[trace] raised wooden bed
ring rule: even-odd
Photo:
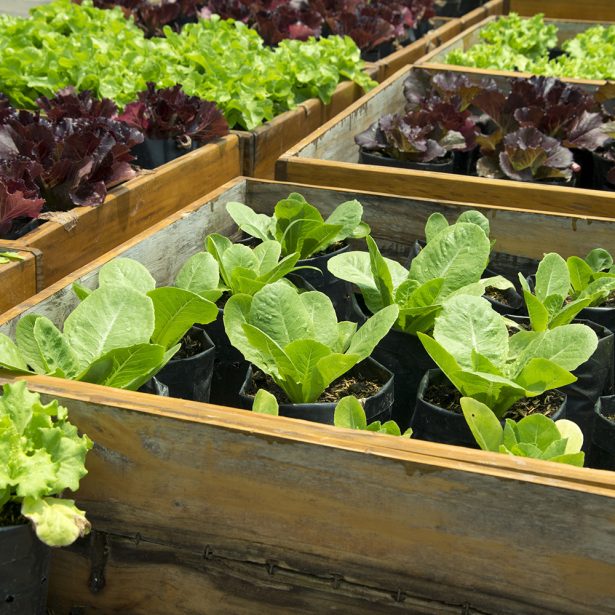
[[[10,289],[0,302],[0,306],[7,309],[127,240],[241,173],[238,140],[236,136],[230,135],[166,164],[154,171],[144,171],[137,177],[117,187],[110,192],[103,205],[96,207],[78,207],[67,213],[65,224],[49,221],[22,237],[18,242],[0,241],[2,245],[12,249],[20,246],[37,251],[35,287],[26,279],[21,286],[22,292],[13,295]],[[3,293],[5,287],[4,278],[0,277]],[[25,288],[33,291],[24,297]]]
[[[573,19],[604,20],[615,21],[615,4],[610,0],[585,0],[581,1],[575,0],[510,0],[510,10],[523,15],[532,15],[538,12],[544,13],[548,17],[562,19]]]
[[[615,192],[610,192],[476,177],[362,164],[358,163],[359,149],[354,140],[354,136],[367,128],[384,114],[398,112],[404,108],[403,83],[412,70],[421,70],[409,66],[384,82],[333,120],[324,125],[283,155],[276,165],[276,178],[280,180],[314,184],[426,198],[449,199],[473,203],[482,203],[515,209],[520,207],[533,210],[615,218]],[[420,68],[437,73],[438,68],[425,65]],[[507,73],[500,73],[501,78],[507,77]]]
[[[584,615],[615,612],[615,474],[431,443],[338,429],[328,426],[44,377],[30,377],[30,387],[69,406],[72,420],[96,442],[77,500],[93,522],[95,534],[70,548],[54,552],[49,608],[58,613],[202,614],[320,615],[327,612],[362,614],[404,613],[438,615]],[[20,315],[35,311],[61,323],[76,300],[70,287],[74,280],[94,286],[98,267],[118,254],[146,263],[160,283],[170,282],[184,259],[200,249],[205,232],[234,233],[234,228],[223,207],[228,200],[240,200],[263,212],[270,212],[276,201],[297,189],[325,213],[344,200],[357,197],[365,206],[365,218],[388,255],[405,256],[431,213],[438,210],[453,219],[466,205],[241,179],[237,179],[174,215],[1,317],[0,332],[12,333]],[[498,250],[532,258],[552,249],[568,255],[612,242],[615,222],[569,215],[550,215],[480,206],[489,219]]]
[[[527,77],[531,74],[515,71],[501,71],[493,69],[482,69],[452,65],[446,63],[446,57],[452,51],[458,49],[465,51],[480,41],[479,35],[481,30],[490,23],[498,19],[498,16],[490,16],[471,27],[465,30],[436,49],[428,53],[417,61],[416,65],[442,70],[451,70],[481,75],[493,75],[517,77]],[[610,25],[609,22],[586,21],[578,20],[545,19],[545,23],[557,25],[558,29],[558,46],[594,25]],[[585,85],[598,86],[604,84],[605,80],[593,80],[569,78],[562,78],[563,81]],[[615,8],[613,8],[613,17],[615,20]]]

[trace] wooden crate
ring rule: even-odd
[[[15,245],[38,251],[35,292],[42,289],[163,219],[220,185],[241,174],[238,141],[237,136],[229,135],[166,164],[153,171],[143,171],[139,176],[111,190],[104,203],[97,207],[78,207],[67,213],[65,224],[49,221],[24,236]],[[5,295],[0,303],[6,309],[25,299],[22,294],[14,299],[7,299]],[[3,241],[2,245],[12,246],[12,242]],[[32,288],[24,281],[22,288]],[[4,292],[4,280],[1,287]]]
[[[451,51],[459,49],[465,51],[480,41],[479,35],[481,30],[490,23],[498,19],[497,15],[492,15],[456,36],[436,49],[428,53],[417,61],[416,65],[442,70],[451,70],[486,76],[530,77],[530,73],[515,71],[501,71],[493,69],[483,69],[451,65],[446,63],[446,57]],[[609,22],[585,21],[579,20],[545,19],[545,23],[555,24],[558,28],[558,46],[594,25],[613,25]],[[595,80],[568,78],[562,78],[563,81],[584,85],[598,86],[604,84],[606,80]]]
[[[0,13],[19,16],[28,16],[30,10],[37,6],[50,3],[53,0],[0,0]]]
[[[40,251],[33,249],[25,248],[17,242],[0,240],[0,252],[15,252],[22,260],[14,261],[4,264],[0,264],[0,313],[22,302],[36,293],[39,289],[37,278],[37,258],[40,259]]]
[[[29,387],[70,407],[71,419],[96,442],[77,500],[93,522],[94,534],[70,548],[54,551],[49,606],[55,613],[93,613],[247,615],[319,615],[323,613],[443,615],[584,615],[615,612],[615,474],[431,443],[338,429],[334,427],[45,377],[28,377]],[[454,219],[468,205],[277,183],[239,178],[81,269],[0,318],[0,332],[13,334],[18,317],[31,312],[45,314],[60,324],[76,301],[70,287],[75,279],[92,288],[101,265],[118,255],[135,258],[147,265],[160,283],[170,282],[184,259],[200,249],[206,232],[234,233],[234,227],[223,206],[230,200],[239,200],[270,214],[276,201],[297,189],[325,214],[342,201],[357,197],[365,206],[365,217],[386,254],[404,257],[434,210]],[[498,250],[535,258],[548,249],[580,254],[599,244],[612,247],[615,221],[479,206],[489,218]]]
[[[398,72],[333,120],[324,125],[283,155],[276,165],[276,178],[280,180],[418,197],[454,200],[473,203],[482,203],[509,208],[523,208],[533,210],[615,218],[615,192],[604,191],[520,182],[371,165],[359,164],[359,149],[354,140],[354,136],[367,128],[384,114],[402,111],[404,107],[403,82],[414,69],[438,72],[438,68],[426,65],[419,68],[409,67]],[[503,72],[497,79],[509,78]],[[590,89],[596,86],[590,84],[585,87]]]
[[[581,1],[575,0],[510,0],[510,10],[523,15],[532,15],[539,12],[544,13],[548,18],[569,19],[602,20],[615,21],[615,3],[611,0],[585,0]]]

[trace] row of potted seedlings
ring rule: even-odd
[[[585,259],[548,254],[537,266],[534,278],[521,275],[517,285],[529,317],[505,317],[516,291],[513,283],[490,269],[496,262],[485,216],[469,210],[452,225],[441,214],[431,216],[425,228],[425,243],[417,245],[407,266],[383,257],[362,220],[362,207],[356,200],[343,203],[326,219],[300,195],[294,192],[275,206],[273,217],[256,213],[240,203],[227,203],[228,212],[246,236],[240,244],[216,233],[205,238],[204,250],[190,257],[178,272],[174,286],[158,287],[146,268],[131,259],[119,258],[101,267],[96,290],[74,285],[81,303],[68,315],[61,330],[45,317],[30,314],[19,321],[14,340],[0,336],[0,366],[18,373],[40,373],[133,390],[145,387],[146,391],[246,408],[282,414],[291,417],[407,435],[409,426],[415,437],[583,465],[582,433],[589,448],[596,414],[609,428],[610,397],[602,397],[603,411],[597,403],[601,396],[613,394],[613,352],[615,268],[608,252],[596,248]],[[366,240],[368,251],[350,251],[347,240]],[[339,401],[350,396],[359,400],[366,417],[358,417],[356,402],[348,399],[336,410]],[[547,435],[531,442],[525,438],[533,430]]]
[[[558,44],[559,36],[566,36],[565,32],[560,33],[557,23],[545,23],[543,14],[537,14],[530,18],[523,18],[513,12],[480,28],[478,35],[479,41],[466,50],[454,49],[447,54],[445,60],[447,64],[488,69],[529,72],[536,75],[547,75],[566,78],[602,80],[615,78],[615,64],[613,58],[615,26],[580,22],[584,30]]]
[[[35,108],[37,98],[54,95],[59,89],[72,85],[80,91],[91,90],[97,98],[110,98],[121,108],[134,101],[150,81],[159,88],[172,87],[179,83],[186,94],[216,102],[231,128],[252,130],[308,99],[317,98],[328,105],[340,81],[351,80],[366,90],[375,85],[367,73],[358,46],[348,37],[334,36],[318,39],[281,41],[274,49],[266,44],[257,32],[239,21],[225,20],[216,15],[185,25],[179,33],[166,28],[162,36],[146,38],[142,30],[119,10],[96,9],[89,0],[76,4],[68,0],[56,0],[33,10],[29,18],[4,17],[0,37],[0,61],[3,92],[18,108]]]
[[[37,98],[38,111],[16,110],[5,97],[0,98],[0,194],[0,238],[17,239],[57,213],[81,206],[94,206],[103,204],[109,189],[135,176],[138,172],[134,167],[153,169],[228,133],[226,120],[214,103],[185,95],[180,86],[158,90],[150,82],[144,91],[120,113],[114,102],[108,99],[96,100],[89,91],[77,93],[71,86],[61,90],[52,98]]]
[[[611,88],[607,85],[591,93],[577,86],[564,83],[554,78],[536,77],[498,81],[490,78],[474,79],[461,73],[431,73],[416,70],[406,79],[403,86],[406,103],[404,112],[385,115],[363,132],[355,136],[362,163],[478,176],[482,177],[610,190],[615,187],[614,127]]]
[[[244,23],[258,32],[266,44],[273,46],[286,39],[305,40],[310,37],[334,35],[350,36],[361,50],[364,60],[373,61],[389,54],[396,48],[414,41],[429,29],[429,21],[434,15],[434,0],[401,0],[394,2],[370,1],[362,0],[350,3],[330,0],[307,0],[303,2],[260,0],[256,1],[238,0],[231,2],[216,0],[183,0],[179,2],[167,0],[154,4],[145,0],[94,0],[95,7],[110,9],[119,6],[149,37],[162,35],[164,26],[178,30],[187,23],[217,15],[224,19],[233,19]]]

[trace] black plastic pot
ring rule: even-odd
[[[135,164],[144,169],[154,169],[183,155],[200,147],[199,143],[192,141],[189,147],[185,148],[180,146],[175,138],[163,139],[156,139],[145,137],[143,142],[134,146],[131,151],[136,158]]]
[[[615,334],[615,308],[609,307],[590,307],[582,310],[578,315],[578,320],[587,320],[602,326],[611,332]],[[605,395],[613,391],[613,385],[615,374],[615,372],[612,368],[610,377],[607,381],[607,386],[604,392]],[[615,362],[612,363],[615,370]]]
[[[482,2],[481,0],[446,0],[444,4],[441,6],[436,5],[436,15],[442,17],[460,17],[469,12],[481,6]]]
[[[432,162],[418,162],[403,160],[399,160],[382,154],[378,152],[369,152],[360,147],[359,158],[359,163],[391,167],[403,168],[415,170],[446,173],[456,173],[455,166],[455,160],[452,155]]]
[[[351,370],[350,374],[358,378],[367,379],[377,379],[384,383],[378,392],[365,400],[364,408],[368,424],[378,420],[383,422],[391,419],[391,410],[394,398],[394,376],[390,371],[372,358],[368,358]],[[333,425],[336,402],[316,403],[301,404],[283,403],[279,405],[279,415],[284,417],[300,419]],[[240,393],[243,408],[252,409],[254,397],[248,393],[252,387],[252,379],[253,371],[251,365],[246,374]]]
[[[428,370],[421,381],[417,395],[416,404],[410,425],[413,430],[413,438],[453,445],[463,446],[471,448],[479,448],[463,414],[457,413],[440,407],[428,402],[424,398],[425,393],[431,384],[439,384],[450,383],[445,375],[438,369]],[[559,410],[550,417],[554,420],[566,418],[566,400],[565,398]]]
[[[234,407],[240,407],[239,391],[244,380],[245,374],[249,364],[244,358],[240,351],[232,346],[224,328],[223,316],[224,310],[220,308],[217,319],[204,327],[215,346],[216,350],[211,385],[210,402],[219,405]]]
[[[184,358],[173,358],[157,375],[158,380],[168,386],[170,397],[205,402],[209,402],[216,351],[214,344],[203,328],[195,326],[189,330],[189,335],[200,342],[202,350],[197,354]]]
[[[592,187],[595,189],[609,191],[615,191],[615,186],[607,181],[607,174],[615,165],[615,163],[606,159],[596,152],[592,152],[592,164],[593,168]]]
[[[137,390],[141,392],[160,396],[169,397],[169,389],[167,385],[162,383],[154,376]]]
[[[5,615],[45,615],[46,609],[50,548],[38,539],[30,524],[24,524],[6,527],[0,527],[0,614]]]
[[[366,62],[376,62],[385,57],[389,55],[395,51],[394,41],[386,41],[380,44],[374,48],[368,51],[363,51],[361,54],[361,58]]]
[[[391,328],[388,334],[381,340],[372,353],[372,357],[393,373],[395,377],[394,384],[394,401],[392,411],[392,417],[399,425],[403,432],[409,425],[419,384],[426,371],[435,367],[435,364],[424,348],[418,337]],[[368,318],[366,309],[360,296],[352,295],[352,305],[356,319],[361,326]]]
[[[319,271],[308,269],[300,269],[287,277],[296,285],[295,276],[304,281],[306,289],[319,291],[327,295],[332,302],[339,320],[348,320],[352,318],[352,311],[350,305],[350,298],[352,294],[351,284],[334,276],[328,269],[328,261],[335,256],[349,251],[350,245],[345,245],[341,248],[331,252],[298,261],[296,267],[305,266],[316,267]]]
[[[611,395],[600,398],[594,409],[595,417],[587,465],[596,469],[615,470],[615,421],[605,417],[608,415],[615,415],[615,396]]]
[[[594,407],[600,396],[609,394],[613,392],[613,366],[614,338],[613,333],[604,327],[589,320],[575,319],[574,323],[587,325],[598,335],[598,347],[592,356],[572,373],[577,377],[577,381],[560,389],[567,396],[566,417],[576,423],[584,433],[584,450],[588,449],[591,436],[594,418]],[[517,322],[529,323],[529,318],[511,315],[507,316]]]

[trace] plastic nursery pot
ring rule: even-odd
[[[392,41],[385,41],[374,48],[370,50],[363,51],[361,54],[361,58],[366,62],[376,62],[385,57],[389,55],[395,51],[394,42]]]
[[[481,0],[446,0],[444,4],[440,6],[436,5],[436,15],[442,17],[459,17],[477,8],[482,4]]]
[[[161,382],[154,376],[137,390],[141,392],[160,396],[169,397],[169,389],[167,385]]]
[[[577,377],[577,381],[560,389],[567,396],[566,417],[578,424],[584,434],[584,449],[588,450],[594,419],[594,407],[600,396],[609,394],[613,392],[613,362],[614,334],[603,326],[588,320],[574,319],[573,323],[587,325],[598,335],[598,347],[592,356],[572,373]],[[529,318],[512,315],[506,316],[516,322],[529,324]]]
[[[369,152],[360,147],[359,158],[359,163],[391,167],[403,168],[424,171],[447,173],[455,173],[455,160],[452,155],[430,162],[419,162],[395,159],[377,152]]]
[[[145,137],[143,142],[134,146],[131,151],[136,158],[134,163],[140,167],[149,170],[154,169],[183,155],[200,147],[199,142],[191,141],[190,146],[185,148],[178,145],[177,141],[173,138],[163,139],[156,139]]]
[[[590,307],[582,310],[578,315],[578,320],[587,320],[602,326],[611,332],[615,334],[615,307]],[[610,394],[613,390],[613,379],[615,375],[614,370],[612,369],[603,394]],[[615,369],[615,363],[611,363],[614,369]]]
[[[5,615],[45,615],[46,609],[50,548],[39,540],[30,524],[24,524],[5,527],[0,527],[0,614]]]
[[[475,440],[463,414],[440,407],[426,401],[425,394],[431,385],[446,384],[452,386],[440,369],[435,369],[427,371],[420,384],[417,396],[415,409],[410,426],[413,430],[413,437],[418,439],[473,448],[479,448]],[[556,412],[549,417],[555,421],[566,417],[566,397],[564,393],[562,404]]]
[[[220,308],[217,319],[204,327],[215,346],[216,350],[211,385],[210,402],[220,405],[234,407],[239,407],[240,403],[239,392],[244,379],[245,373],[249,365],[239,350],[232,346],[224,328],[223,316],[224,310]]]
[[[610,395],[600,398],[596,404],[594,409],[595,417],[587,465],[598,469],[615,470],[615,396]]]
[[[419,384],[426,371],[436,366],[424,348],[418,337],[391,328],[387,335],[378,343],[371,356],[394,374],[394,401],[392,411],[392,417],[398,424],[403,432],[409,425]],[[360,326],[368,317],[366,308],[363,303],[362,296],[352,295],[352,306]]]
[[[607,177],[608,172],[615,166],[615,163],[606,159],[596,152],[592,152],[592,167],[593,171],[592,178],[592,187],[599,190],[615,191],[615,185],[608,182]]]
[[[216,349],[213,342],[203,329],[195,326],[190,329],[187,335],[182,341],[182,347],[178,354],[188,354],[192,350],[193,354],[186,356],[174,357],[157,375],[157,379],[168,386],[169,396],[182,399],[206,402],[210,401],[210,394]],[[191,347],[186,347],[187,337],[190,341]]]
[[[378,392],[364,401],[364,408],[368,424],[377,421],[385,422],[391,418],[391,410],[394,398],[394,378],[391,372],[372,358],[368,358],[349,371],[346,375],[362,380],[371,380],[382,384]],[[296,404],[290,403],[279,403],[279,415],[286,417],[333,425],[336,402],[320,402]],[[240,393],[243,408],[252,409],[254,397],[251,393],[254,387],[253,382],[253,368],[249,365]]]
[[[295,272],[290,276],[286,276],[297,285],[296,278],[301,278],[307,286],[307,290],[317,290],[327,295],[332,302],[339,320],[347,320],[352,319],[352,310],[350,304],[350,298],[352,294],[351,285],[347,282],[336,277],[327,269],[328,261],[335,256],[349,251],[350,247],[348,243],[339,249],[298,261],[296,267],[307,266],[316,267],[319,271],[308,269],[302,269]]]

